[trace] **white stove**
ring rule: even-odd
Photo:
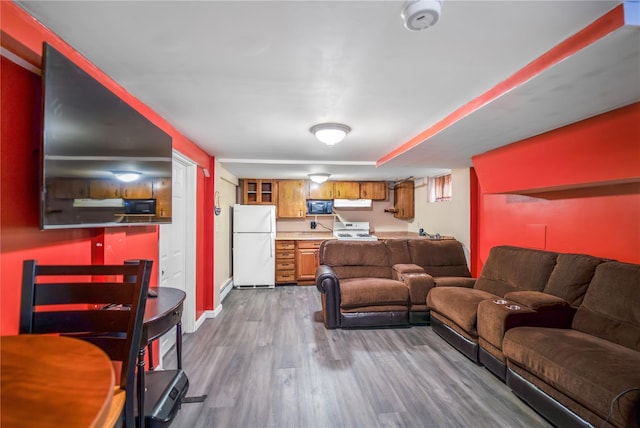
[[[336,220],[333,227],[333,235],[339,240],[373,241],[378,239],[376,236],[369,233],[369,222],[344,222]]]

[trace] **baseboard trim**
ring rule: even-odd
[[[221,289],[220,294],[220,302],[223,302],[226,297],[233,288],[233,279],[229,278],[225,283]]]

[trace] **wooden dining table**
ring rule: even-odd
[[[100,348],[85,341],[67,337],[43,335],[0,336],[0,424],[1,428],[20,427],[100,427],[107,416],[114,390],[114,370],[111,360]]]

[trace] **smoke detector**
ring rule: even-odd
[[[440,16],[443,0],[408,0],[405,4],[402,10],[401,15],[407,29],[413,31],[420,31],[428,28],[436,24]]]

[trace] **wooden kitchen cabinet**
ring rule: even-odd
[[[311,181],[309,183],[309,190],[308,194],[310,199],[334,199],[334,183],[329,181],[322,183],[315,183]]]
[[[278,180],[277,217],[280,218],[304,218],[306,215],[306,195],[305,180]]]
[[[395,185],[394,191],[394,217],[401,219],[410,219],[414,217],[414,181],[406,181]]]
[[[111,199],[115,198],[132,199],[149,199],[153,197],[153,185],[151,180],[143,180],[138,182],[124,183],[114,180],[91,180],[89,186],[89,194],[91,199]]]
[[[159,178],[154,181],[153,186],[153,196],[156,200],[156,217],[172,217],[172,212],[171,207],[172,197],[171,178]]]
[[[388,195],[388,187],[386,181],[373,181],[371,182],[360,182],[360,198],[364,199],[381,200],[386,200]]]
[[[258,204],[271,205],[275,204],[275,198],[274,181],[270,179],[243,179],[243,204]]]
[[[315,275],[316,269],[319,265],[319,248],[323,240],[297,240],[296,257],[296,261],[297,273],[296,278],[298,285],[310,285],[315,283]]]
[[[120,183],[113,180],[91,180],[90,183],[90,191],[89,191],[91,199],[109,199],[122,198],[121,191],[121,187]]]
[[[130,183],[121,183],[121,192],[122,198],[127,199],[151,199],[153,196],[153,184],[151,180],[144,180]]]
[[[275,269],[276,275],[275,281],[277,284],[288,283],[296,283],[296,268],[295,245],[295,241],[291,240],[277,240],[275,245],[276,247],[276,271]]]
[[[360,182],[335,181],[334,184],[334,198],[345,199],[356,199],[360,198]]]
[[[85,179],[67,178],[56,178],[47,183],[51,184],[48,191],[52,192],[54,199],[80,199],[89,198],[89,181]]]

